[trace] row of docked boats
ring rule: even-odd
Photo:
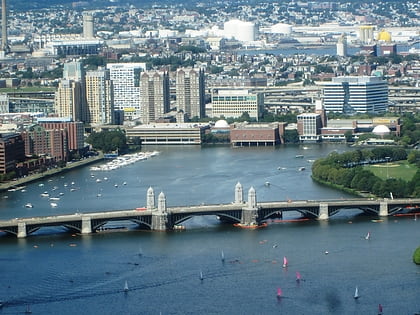
[[[89,169],[92,171],[106,171],[118,169],[118,168],[129,165],[142,160],[145,160],[151,157],[158,155],[160,153],[157,151],[152,151],[150,152],[140,152],[132,154],[126,154],[118,157],[109,162],[102,165],[97,166],[93,166]]]

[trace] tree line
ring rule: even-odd
[[[394,178],[381,179],[372,172],[364,168],[364,165],[380,163],[386,163],[390,161],[406,160],[408,155],[405,149],[399,148],[391,148],[379,147],[371,150],[367,149],[347,152],[340,154],[334,151],[326,157],[315,161],[312,167],[312,178],[316,180],[338,186],[338,187],[360,192],[369,192],[379,197],[390,197],[392,192],[392,197],[398,198],[411,197],[420,197],[420,171],[419,169],[410,181]]]

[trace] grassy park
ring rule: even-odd
[[[401,179],[406,181],[410,181],[412,179],[418,168],[414,164],[409,164],[406,160],[404,161],[398,161],[386,163],[377,164],[365,166],[365,169],[369,170],[382,179],[385,180],[388,178],[392,178]]]

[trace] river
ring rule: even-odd
[[[131,225],[128,231],[83,235],[72,234],[62,228],[44,228],[24,239],[0,234],[0,267],[2,271],[0,300],[7,302],[0,314],[22,314],[28,306],[34,314],[314,314],[377,314],[379,303],[383,306],[384,314],[413,314],[420,311],[420,268],[412,263],[412,255],[420,240],[420,220],[416,221],[411,217],[390,217],[378,222],[354,209],[340,212],[325,222],[313,221],[286,223],[271,223],[265,228],[254,230],[242,229],[220,223],[214,216],[193,218],[185,222],[186,230],[169,232],[140,231]],[[256,189],[257,201],[352,198],[346,194],[315,183],[310,178],[311,161],[334,151],[342,152],[348,149],[345,145],[318,144],[281,146],[275,148],[187,147],[169,147],[145,148],[145,151],[160,150],[160,155],[113,171],[93,173],[88,166],[28,185],[24,190],[0,194],[0,219],[102,210],[129,209],[145,206],[147,188],[153,187],[156,195],[164,191],[168,206],[230,202],[234,200],[234,188],[237,181],[243,185],[245,194],[251,186]],[[40,195],[44,192],[59,197],[56,207],[51,207],[49,199]],[[282,268],[283,256],[288,257],[289,267]],[[356,300],[352,297],[357,286],[361,297]],[[280,299],[276,298],[277,288],[281,288],[284,296]],[[299,283],[295,280],[297,270],[303,278]],[[299,213],[287,213],[290,218],[299,217]],[[123,291],[125,280],[129,287],[128,293]],[[364,237],[368,231],[372,235],[368,241]],[[30,201],[34,208],[24,207]],[[223,250],[225,261],[220,260]]]

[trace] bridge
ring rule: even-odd
[[[248,192],[247,200],[243,200],[243,189],[241,184],[237,183],[235,187],[235,197],[232,203],[224,204],[200,205],[167,207],[166,198],[163,192],[159,194],[156,206],[154,190],[150,187],[147,191],[147,207],[127,210],[113,210],[100,212],[78,213],[64,215],[21,218],[0,221],[0,231],[15,235],[19,238],[24,238],[43,227],[58,226],[63,226],[72,231],[84,234],[89,234],[99,231],[107,222],[120,221],[130,221],[135,223],[142,229],[161,231],[171,230],[183,222],[195,216],[212,215],[218,216],[222,221],[239,224],[244,227],[256,227],[273,218],[281,218],[284,212],[291,211],[297,211],[305,217],[323,220],[328,220],[330,216],[347,209],[359,209],[366,213],[383,217],[407,211],[420,210],[420,198],[414,199],[359,199],[337,200],[312,200],[290,201],[257,202],[255,189],[251,187]]]

